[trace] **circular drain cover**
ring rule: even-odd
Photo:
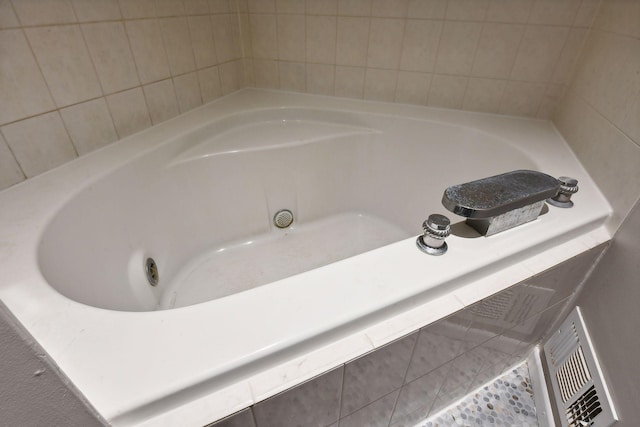
[[[294,219],[293,214],[290,210],[286,209],[282,209],[277,212],[274,216],[273,221],[274,225],[279,228],[287,228],[292,224]]]

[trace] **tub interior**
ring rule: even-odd
[[[38,252],[38,265],[47,282],[66,297],[91,306],[124,311],[146,311],[177,308],[229,296],[381,247],[419,234],[423,220],[431,213],[447,213],[439,203],[446,186],[517,169],[537,169],[535,162],[506,140],[469,128],[418,119],[325,110],[280,108],[245,112],[224,118],[169,141],[159,143],[156,150],[133,159],[83,188],[62,206],[42,234]],[[280,209],[290,209],[296,217],[292,226],[283,230],[273,226],[272,217]],[[151,257],[158,263],[159,285],[150,287],[144,272],[145,259]]]

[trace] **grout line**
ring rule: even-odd
[[[22,175],[23,179],[19,182],[26,180],[28,178],[22,166],[15,155],[13,150],[9,144],[6,137],[1,127],[0,130],[0,137],[2,137],[2,141],[6,147],[7,147],[20,171]],[[2,187],[2,189],[9,188],[7,187]]]

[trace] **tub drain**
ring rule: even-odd
[[[148,281],[151,286],[157,286],[159,279],[159,274],[157,265],[155,261],[151,258],[147,258],[145,264],[145,270],[146,276]]]
[[[290,210],[286,209],[282,209],[282,210],[277,211],[273,218],[273,222],[276,227],[281,228],[287,228],[292,224],[294,219],[293,214]]]

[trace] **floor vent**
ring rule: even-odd
[[[545,357],[551,374],[553,390],[561,419],[562,426],[571,427],[607,427],[611,425],[618,419],[613,405],[583,320],[579,307],[576,307],[571,313],[559,329],[547,342],[544,346]]]

